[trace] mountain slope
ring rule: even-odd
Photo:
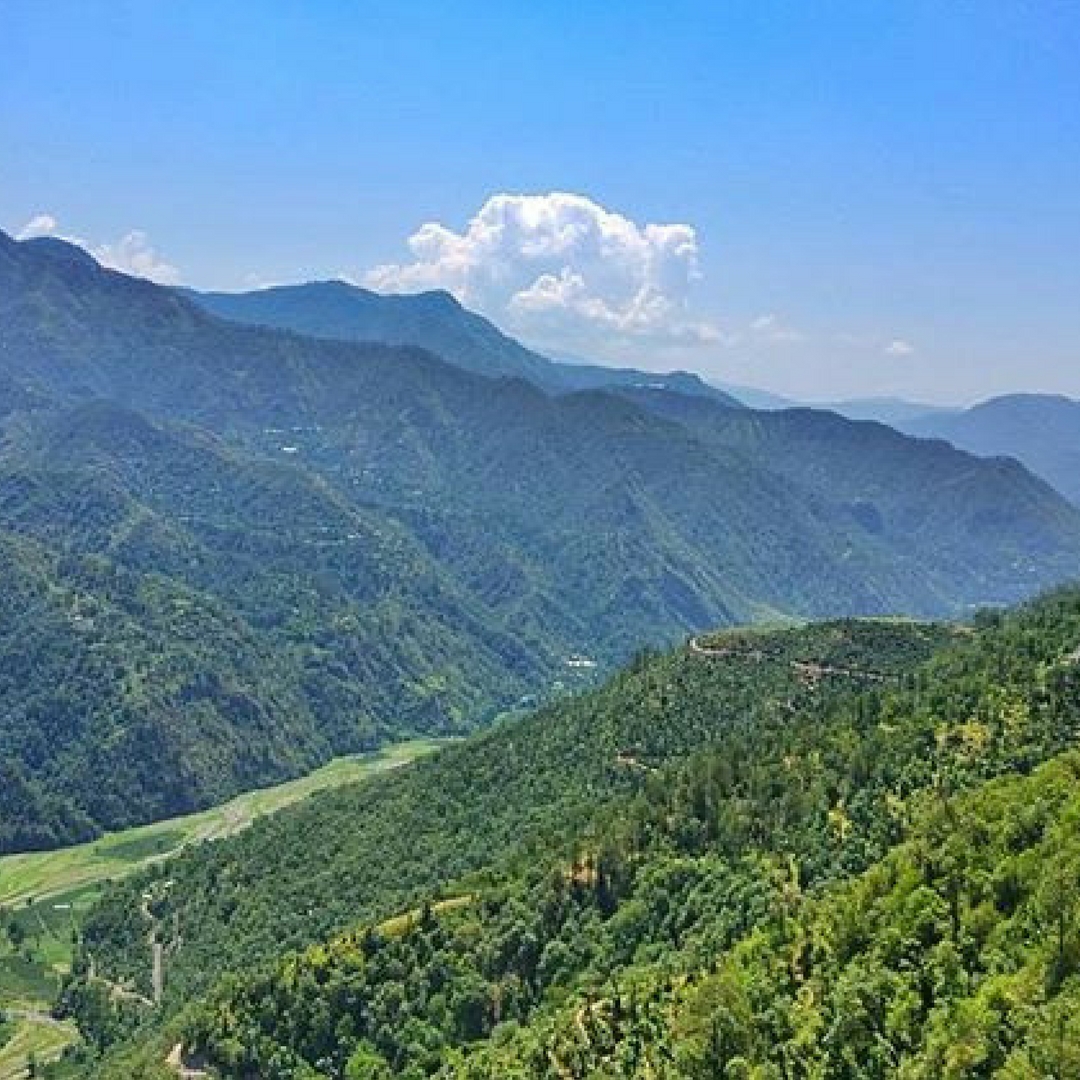
[[[1017,394],[992,399],[961,412],[950,414],[933,413],[908,419],[898,426],[909,434],[945,439],[958,447],[983,456],[1009,456],[1015,458],[1075,503],[1080,503],[1080,402],[1061,396],[1033,394]]]
[[[738,403],[757,410],[770,410],[797,407],[799,403],[792,399],[768,391],[746,386],[724,382],[719,382],[719,387],[735,399]]]
[[[8,674],[0,716],[0,756],[29,783],[36,796],[3,823],[0,851],[70,842],[112,828],[189,811],[409,732],[461,732],[528,691],[538,692],[561,666],[549,643],[499,626],[499,617],[460,589],[401,527],[377,510],[357,508],[316,478],[292,466],[241,456],[207,434],[160,424],[107,402],[26,415],[0,446],[0,513],[12,545],[5,585],[9,640],[4,669],[12,674],[30,663],[29,647],[42,653],[31,680]],[[32,594],[65,598],[70,577],[89,591],[57,604],[18,605],[22,574],[35,566]],[[104,805],[96,776],[124,778]],[[228,663],[247,651],[241,676]],[[82,665],[96,674],[87,684]]]
[[[582,363],[557,363],[529,349],[503,333],[488,320],[462,306],[451,294],[441,291],[412,294],[379,294],[339,280],[267,288],[245,293],[214,293],[183,290],[184,294],[210,313],[239,322],[282,329],[326,339],[421,347],[463,369],[484,375],[524,378],[551,392],[652,384],[737,405],[736,399],[687,372],[661,374]]]
[[[101,830],[208,804],[275,775],[291,775],[327,756],[326,735],[319,732],[301,691],[299,669],[283,667],[254,630],[208,597],[153,576],[126,572],[102,559],[61,557],[0,531],[0,564],[5,598],[0,615],[0,767],[5,775],[0,790],[0,850],[44,848],[89,838]]]
[[[736,406],[740,403],[724,393],[704,393],[704,385],[684,376],[653,377],[640,372],[615,373],[598,383],[594,378],[605,370],[583,365],[554,365],[500,334],[491,324],[462,308],[449,295],[437,293],[384,297],[337,281],[274,288],[243,294],[189,294],[210,311],[241,321],[283,327],[325,337],[419,344],[467,369],[520,375],[548,389],[575,390],[602,385],[623,390],[640,401],[661,389],[706,399],[712,404]],[[1000,430],[998,439],[956,435],[967,416],[969,425],[990,423],[989,418],[929,407],[896,399],[854,400],[826,407],[852,420],[875,420],[914,434],[939,434],[963,449],[982,455],[1004,452],[991,445],[1017,447],[1024,442],[1015,429],[1008,438]],[[1069,496],[1074,475],[1080,475],[1080,428],[1070,431],[1060,404],[1055,421],[1027,439],[1039,441],[1041,450],[1014,455]],[[851,451],[833,424],[829,433],[845,456]],[[962,572],[962,558],[953,563],[949,573]],[[767,421],[746,417],[746,427]],[[1068,459],[1069,447],[1076,445],[1075,462]],[[787,454],[798,461],[800,449]],[[1015,409],[1022,399],[1009,399]],[[1001,520],[1011,520],[1006,509]]]
[[[1074,877],[1080,854],[1075,825],[1080,815],[1080,756],[1073,750],[1029,775],[1001,779],[970,795],[926,810],[903,845],[849,886],[800,912],[798,923],[746,940],[728,957],[719,973],[675,1002],[673,1020],[686,1062],[707,1062],[712,1055],[710,1026],[722,1026],[722,1040],[752,1063],[796,1062],[806,1072],[857,1070],[860,1076],[1075,1076],[1080,1068],[1078,893]],[[813,1046],[802,1036],[814,1029],[832,1034]],[[810,997],[816,1006],[810,1011],[800,1003]],[[791,976],[801,966],[810,977]]]
[[[199,997],[160,1038],[144,1029],[143,1062],[160,1061],[176,1039],[227,1078],[259,1074],[295,1078],[378,1076],[542,1077],[565,1075],[699,1077],[737,1072],[743,1057],[763,1069],[828,1059],[837,1075],[891,1076],[927,1017],[928,999],[944,1007],[928,1016],[962,1055],[968,1032],[947,1004],[977,990],[982,965],[1029,952],[1033,977],[1041,979],[1054,952],[1031,937],[1037,890],[1071,929],[1080,894],[1049,894],[1055,864],[1047,860],[1074,831],[1076,762],[977,790],[998,775],[1027,774],[1075,743],[1080,705],[1075,649],[1080,636],[1080,596],[1073,590],[957,633],[896,623],[830,624],[777,634],[726,634],[674,656],[645,658],[609,686],[524,722],[502,728],[376,786],[336,793],[113,892],[88,924],[86,944],[101,969],[144,986],[150,958],[136,896],[147,889],[156,926],[176,943],[171,1006]],[[478,823],[488,869],[424,891],[379,872],[358,888],[368,860],[385,863],[385,819],[409,822],[423,853],[407,870],[439,875],[468,869],[454,839]],[[289,855],[337,836],[339,841],[315,887],[304,893],[285,882],[311,863]],[[68,997],[92,1032],[109,1023],[86,979],[75,979]],[[475,778],[479,768],[486,780],[450,789],[453,822],[426,805],[438,776]],[[248,971],[251,962],[316,929],[335,937]],[[870,951],[887,950],[912,958],[885,983]],[[889,1030],[874,1027],[875,1003],[891,994]],[[869,960],[857,983],[841,968],[862,954]],[[206,993],[215,964],[231,974]],[[597,731],[578,753],[572,734]],[[960,1067],[915,1075],[972,1075]],[[950,918],[950,902],[959,904],[960,932]],[[857,1025],[827,1038],[829,1025]]]
[[[121,885],[85,927],[86,947],[101,969],[143,985],[146,943],[134,898],[154,880],[173,881],[158,913],[164,921],[183,926],[184,945],[171,964],[170,984],[177,997],[189,994],[222,970],[274,956],[284,945],[302,945],[363,918],[386,918],[460,875],[519,853],[547,864],[545,849],[563,850],[565,834],[584,824],[605,804],[638,794],[652,773],[714,743],[740,755],[793,736],[795,723],[807,739],[825,711],[850,692],[844,679],[817,685],[803,678],[798,663],[865,665],[877,672],[905,672],[957,637],[949,627],[897,622],[842,622],[754,635],[747,650],[718,663],[685,649],[668,656],[645,656],[600,689],[557,704],[442,751],[426,762],[268,818],[240,837],[186,854],[159,870]]]
[[[1035,570],[1030,553],[1046,559],[1056,547],[1061,554],[1060,571],[1063,580],[1074,576],[1069,553],[1058,547],[1055,535],[1072,517],[1072,507],[1044,486],[1032,487],[1015,461],[985,461],[952,452],[940,443],[911,439],[880,423],[849,421],[831,412],[803,408],[765,412],[727,409],[673,395],[634,391],[631,398],[658,414],[680,423],[714,446],[743,455],[832,505],[836,514],[847,515],[869,533],[891,546],[897,566],[922,565],[940,585],[974,575],[985,582],[984,600],[1007,602],[1016,597],[992,582],[997,575],[980,553],[978,539],[993,536],[995,544],[1011,552],[1011,573]]]

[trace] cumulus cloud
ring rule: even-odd
[[[104,244],[90,249],[95,258],[104,266],[163,284],[178,284],[179,272],[177,268],[163,259],[149,241],[146,233],[141,230],[131,230],[114,244]]]
[[[80,246],[87,251],[103,266],[163,284],[176,284],[180,280],[177,268],[163,259],[150,242],[146,233],[140,230],[130,230],[115,243],[94,245],[78,237],[61,233],[57,218],[47,213],[40,213],[31,218],[16,234],[18,241],[44,236],[52,236]]]
[[[690,287],[699,279],[697,231],[689,224],[640,224],[579,194],[556,192],[539,195],[496,194],[489,198],[459,233],[435,221],[424,224],[407,240],[413,261],[379,266],[368,272],[364,283],[383,291],[402,292],[441,288],[521,333],[567,345],[590,345],[598,339],[648,340],[665,343],[701,344],[720,340],[715,325],[693,316],[689,306]]]
[[[910,355],[914,353],[914,346],[905,340],[901,339],[895,339],[888,344],[885,350],[888,355],[901,357]]]

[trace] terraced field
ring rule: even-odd
[[[78,1038],[73,1024],[58,1022],[43,1016],[30,1018],[14,1018],[11,1023],[13,1032],[0,1048],[0,1080],[22,1080],[29,1075],[28,1063],[32,1060],[39,1064],[44,1064],[58,1057],[66,1046]]]

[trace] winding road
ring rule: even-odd
[[[786,663],[798,674],[807,679],[815,679],[826,676],[830,676],[882,683],[896,680],[900,677],[880,672],[830,665],[814,661],[788,659],[759,648],[735,648],[727,646],[704,646],[698,636],[689,639],[688,648],[691,653],[700,657],[713,659],[734,658],[760,663],[771,661]]]

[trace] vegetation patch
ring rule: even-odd
[[[101,858],[126,862],[137,862],[174,851],[188,838],[189,833],[182,829],[162,829],[124,840],[122,835],[98,842],[93,847],[94,854]]]

